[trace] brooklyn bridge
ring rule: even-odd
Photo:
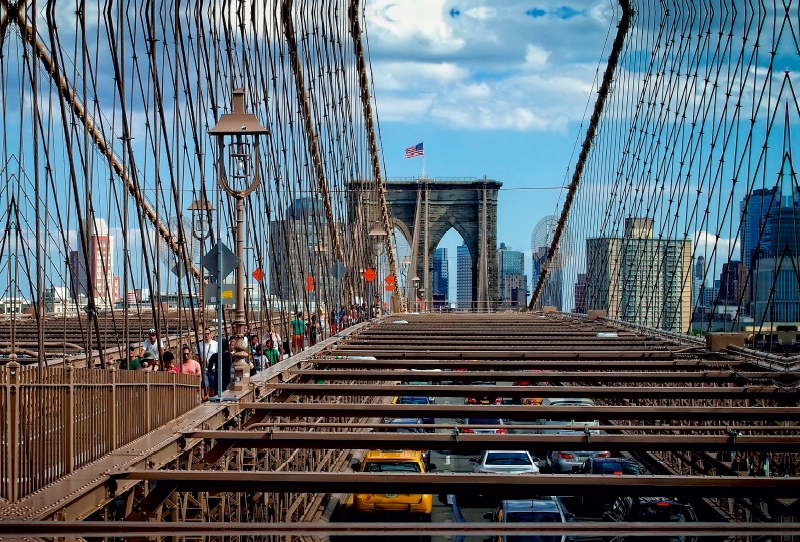
[[[572,156],[556,213],[533,232],[531,280],[510,268],[511,252],[498,238],[498,221],[527,219],[502,215],[503,178],[388,177],[370,45],[369,22],[361,0],[283,0],[203,2],[0,0],[0,95],[3,129],[0,150],[0,539],[37,538],[341,540],[346,538],[452,540],[625,540],[648,535],[673,540],[793,540],[800,537],[800,278],[798,231],[800,188],[792,160],[800,113],[794,84],[800,65],[798,1],[618,0],[608,3],[610,18]],[[453,229],[463,240],[457,301],[440,292],[440,242]]]

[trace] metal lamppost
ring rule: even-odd
[[[223,114],[217,123],[209,132],[217,141],[217,154],[218,198],[222,190],[235,199],[236,205],[235,253],[239,260],[235,276],[236,286],[235,313],[233,325],[233,364],[236,376],[234,390],[246,389],[249,384],[248,341],[244,334],[244,329],[246,324],[244,290],[244,201],[261,183],[260,171],[261,167],[259,147],[260,137],[269,133],[254,114],[245,112],[244,89],[233,89],[232,113]],[[219,250],[218,270],[221,270],[222,251]],[[217,366],[221,369],[222,365],[221,352]],[[222,316],[220,295],[220,308],[218,318]],[[217,283],[221,287],[222,276]],[[220,226],[218,218],[218,231]],[[226,137],[229,141],[226,145]]]
[[[415,274],[412,279],[413,287],[413,295],[415,312],[419,312],[418,289],[420,281],[419,277]]]
[[[404,305],[403,310],[408,311],[409,301],[408,273],[411,262],[410,258],[406,255],[401,262],[401,264],[403,271],[403,280],[404,296],[403,294]]]
[[[373,241],[376,258],[376,272],[378,275],[378,279],[380,279],[379,269],[380,265],[379,261],[383,244],[387,235],[387,233],[379,223],[375,224],[368,234]],[[374,297],[378,297],[381,285],[378,281],[376,284],[376,291]],[[368,306],[370,312],[369,316],[372,317],[372,299],[370,299]],[[383,308],[381,304],[381,309]]]
[[[201,197],[193,202],[187,209],[192,214],[192,227],[191,232],[192,236],[200,242],[200,252],[199,256],[202,263],[203,255],[204,257],[205,240],[211,235],[211,213],[215,208],[205,197],[201,192]],[[198,303],[201,310],[201,321],[202,327],[200,339],[196,335],[196,342],[202,341],[202,333],[207,326],[206,320],[205,293],[205,273],[201,264],[199,268],[201,269],[203,275],[200,280],[198,291],[199,303]],[[205,374],[207,370],[207,359],[203,356],[201,368],[205,382]],[[205,230],[208,223],[208,231]]]

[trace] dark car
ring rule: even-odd
[[[635,460],[621,458],[588,458],[579,469],[578,473],[583,474],[593,474],[617,476],[628,475],[636,476],[643,474],[639,465]],[[592,492],[575,497],[580,502],[583,515],[598,516],[610,509],[613,502],[613,497],[609,497],[601,492],[595,493]]]
[[[435,404],[433,398],[422,396],[398,396],[393,401],[394,404],[403,405],[424,405]],[[423,424],[434,424],[434,417],[421,417]]]
[[[641,475],[642,473],[638,464],[635,460],[620,458],[589,458],[584,463],[578,472],[584,474],[600,474],[623,475]]]
[[[698,522],[697,515],[690,504],[669,498],[659,497],[618,497],[614,502],[610,510],[603,514],[603,521],[619,522]],[[682,542],[697,541],[696,537],[674,536],[659,536],[655,537],[628,538],[622,537],[614,538],[615,542],[641,540],[664,542]]]
[[[479,404],[483,405],[498,404],[503,404],[503,398],[498,396],[485,394],[481,394],[479,395],[465,398],[464,404]],[[470,384],[474,386],[495,386],[497,382],[491,381],[475,381]]]

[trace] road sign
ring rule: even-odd
[[[259,266],[252,274],[253,278],[258,282],[260,282],[264,276],[263,272]]]
[[[391,285],[395,282],[395,279],[393,275],[388,275],[384,280],[386,284]]]
[[[394,285],[392,284],[388,284],[386,285],[385,286],[385,291],[393,291],[394,289]]]
[[[241,261],[224,243],[219,242],[205,255],[201,261],[203,267],[220,282],[230,275],[238,266]],[[222,254],[221,277],[217,277],[218,273],[218,249]]]
[[[362,275],[365,279],[368,282],[372,282],[376,277],[377,276],[375,272],[372,268],[368,268]]]
[[[338,280],[336,281],[341,281],[347,272],[347,268],[340,262],[337,261],[334,266],[330,270],[331,274]]]
[[[184,261],[183,263],[177,264],[171,268],[171,272],[176,276],[180,278],[189,275],[188,267],[186,265]]]
[[[314,290],[314,286],[313,282],[311,283],[307,283],[305,287],[305,290],[310,292]]]
[[[314,283],[314,279],[312,275],[308,275],[305,279],[305,282],[308,284],[313,285]]]
[[[236,297],[235,290],[236,286],[232,284],[222,284],[220,296],[222,305],[236,305]]]

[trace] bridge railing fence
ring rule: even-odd
[[[171,373],[75,368],[70,365],[53,367],[24,366],[11,362],[0,368],[0,408],[3,418],[0,422],[0,443],[3,451],[0,463],[0,499],[13,502],[33,493],[64,476],[139,438],[199,405],[201,400],[200,376]]]

